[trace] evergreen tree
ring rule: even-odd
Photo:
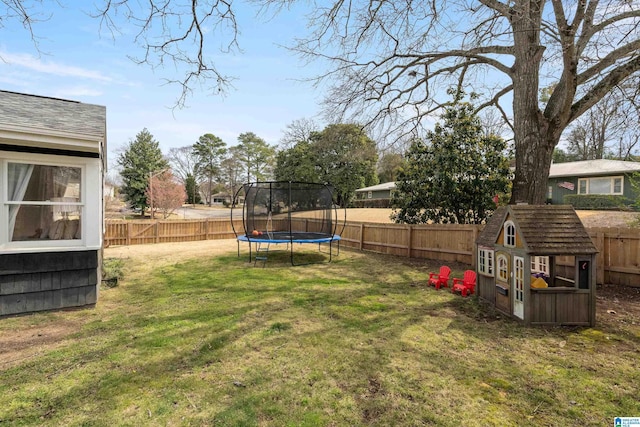
[[[394,210],[392,217],[398,223],[420,224],[431,221],[435,223],[481,224],[495,209],[494,195],[503,195],[509,190],[510,178],[508,159],[505,154],[506,142],[500,137],[484,134],[479,118],[475,115],[473,106],[469,103],[459,102],[458,98],[456,103],[446,109],[442,117],[444,123],[438,123],[433,131],[428,132],[426,139],[414,139],[406,155],[406,166],[399,174],[396,190],[392,199]]]
[[[214,178],[218,178],[220,174],[220,163],[227,150],[226,145],[220,138],[212,134],[208,133],[200,137],[193,147],[193,153],[197,160],[196,169],[199,176],[207,179],[206,201],[211,207],[211,197],[213,190],[213,184]]]
[[[252,132],[246,132],[238,135],[237,155],[239,160],[244,164],[247,180],[247,182],[268,180],[272,174],[272,170],[275,153],[275,148],[266,143],[266,141]]]
[[[148,130],[145,128],[136,135],[135,139],[129,142],[122,153],[118,156],[117,163],[121,168],[120,174],[123,182],[121,190],[131,207],[135,207],[140,208],[142,216],[148,205],[147,195],[146,193],[152,174],[168,168],[168,163],[163,157],[159,144]]]
[[[187,194],[187,203],[192,205],[201,203],[201,198],[198,187],[197,182],[193,174],[187,174],[185,181],[185,190]]]

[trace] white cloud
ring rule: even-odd
[[[93,88],[86,87],[80,86],[75,87],[57,89],[55,97],[66,99],[72,99],[76,97],[98,97],[103,95],[103,91],[97,90]]]
[[[64,77],[75,77],[93,80],[103,82],[111,82],[112,78],[97,71],[50,61],[46,61],[29,54],[16,54],[0,51],[0,57],[3,62],[12,66],[17,66],[41,73]]]

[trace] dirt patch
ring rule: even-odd
[[[0,331],[0,370],[4,370],[24,361],[26,359],[37,356],[45,352],[65,344],[68,337],[81,329],[82,322],[67,321],[62,319],[59,319],[54,322],[38,325],[29,325],[28,327],[9,330],[7,331]]]
[[[222,240],[209,240],[186,242],[123,246],[114,246],[104,249],[104,258],[113,258],[130,259],[154,264],[171,263],[179,262],[186,259],[219,255],[224,253],[237,252],[238,248],[238,243],[236,239],[226,239]],[[246,245],[240,246],[241,255],[247,250]]]

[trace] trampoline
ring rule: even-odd
[[[232,226],[238,242],[238,256],[240,256],[240,242],[246,242],[249,246],[249,261],[263,261],[263,267],[266,262],[273,245],[286,244],[290,254],[291,265],[307,264],[310,262],[299,262],[294,244],[317,244],[320,251],[324,243],[328,248],[328,262],[331,262],[335,246],[339,255],[340,234],[346,224],[346,211],[341,223],[342,225],[339,231],[338,208],[334,202],[332,189],[328,184],[282,181],[245,183],[235,196],[235,200],[239,199],[240,194],[244,192],[244,203],[242,207],[242,230],[236,230],[237,208],[231,211]],[[234,222],[234,210],[236,218]]]

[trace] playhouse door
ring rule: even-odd
[[[524,258],[516,256],[514,256],[513,292],[513,315],[524,320]]]

